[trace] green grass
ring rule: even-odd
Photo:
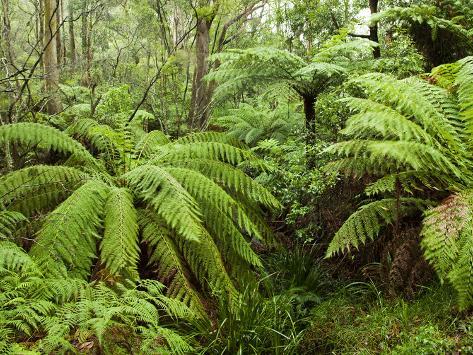
[[[311,326],[300,345],[300,353],[311,354],[342,354],[420,354],[473,353],[473,319],[471,315],[459,313],[455,307],[455,296],[449,288],[438,286],[432,289],[426,289],[418,299],[410,302],[398,299],[386,301],[372,284],[353,284],[340,290],[313,309]]]

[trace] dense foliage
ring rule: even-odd
[[[405,354],[468,353],[473,352],[473,156],[473,3],[469,0],[322,0],[312,1],[290,0],[155,0],[1,0],[0,81],[0,354],[265,354],[386,353]]]

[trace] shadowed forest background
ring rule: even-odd
[[[0,92],[0,354],[469,354],[473,350],[473,1],[466,0],[1,0]]]

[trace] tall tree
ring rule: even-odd
[[[69,22],[69,26],[68,30],[69,34],[69,57],[71,64],[73,68],[76,62],[76,44],[75,40],[74,21],[74,10],[73,3],[69,2],[68,10]]]
[[[378,24],[379,23],[375,22],[370,24],[369,31],[370,31],[369,35],[369,39],[374,42],[379,43],[378,26]],[[378,11],[378,5],[379,1],[377,0],[369,0],[369,6],[371,14],[372,15],[376,14]],[[374,48],[373,53],[374,58],[380,58],[381,54],[379,45],[378,46]]]
[[[215,88],[215,84],[206,82],[203,77],[208,73],[211,65],[215,69],[220,65],[218,60],[211,64],[209,62],[209,55],[215,53],[221,52],[225,46],[230,40],[227,35],[230,28],[236,24],[247,21],[252,13],[264,6],[265,1],[255,1],[248,4],[235,15],[229,18],[220,18],[219,10],[222,5],[222,1],[201,1],[195,9],[196,25],[196,45],[195,50],[196,60],[191,97],[191,105],[189,113],[189,123],[192,128],[202,129],[206,124],[208,120],[212,95]],[[215,31],[215,40],[212,44],[210,34],[212,30]],[[214,23],[216,23],[215,29],[211,29]]]
[[[43,54],[44,60],[45,88],[49,96],[47,103],[47,112],[50,114],[56,114],[62,110],[62,106],[58,91],[59,85],[59,78],[60,74],[58,65],[57,46],[56,38],[59,28],[56,14],[59,9],[59,0],[44,0],[43,6],[44,10],[44,56]]]

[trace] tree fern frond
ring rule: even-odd
[[[148,157],[155,152],[156,148],[166,144],[170,143],[169,139],[163,132],[156,130],[150,132],[145,134],[136,145],[135,150],[136,150],[138,159],[142,157]]]
[[[473,246],[472,238],[473,230],[473,194],[471,190],[465,190],[458,194],[450,196],[440,205],[428,211],[427,211],[423,226],[422,233],[423,238],[421,244],[425,252],[425,257],[433,266],[441,279],[450,281],[459,294],[459,305],[463,308],[467,308],[473,304]]]
[[[473,135],[473,57],[471,56],[459,61],[460,68],[456,77],[455,82],[457,89],[458,96],[461,116],[465,123],[467,131],[469,135],[469,142],[471,148],[471,138]]]
[[[222,247],[224,257],[228,258],[228,254],[234,254],[250,265],[260,268],[263,266],[259,256],[254,252],[249,243],[245,238],[240,230],[236,227],[234,222],[231,217],[227,215],[217,208],[212,204],[204,204],[206,213],[204,215],[206,225],[210,233]],[[229,263],[233,267],[237,267],[236,263]],[[235,261],[234,257],[230,260]],[[218,224],[214,222],[218,220]]]
[[[88,276],[94,259],[97,255],[96,245],[97,235],[97,229],[101,223],[103,210],[108,190],[106,185],[97,181],[89,181],[78,189],[47,217],[31,250],[31,255],[38,259],[49,258],[63,263],[70,269],[72,274],[84,278]]]
[[[245,231],[250,235],[262,239],[259,229],[254,225],[252,221],[240,207],[234,199],[229,195],[218,185],[200,173],[188,169],[174,168],[167,168],[166,170],[179,181],[186,190],[201,204],[214,206],[229,218],[231,218],[240,229]],[[218,218],[215,220],[207,220],[207,224],[216,224],[220,222]],[[203,216],[209,218],[210,216],[206,214],[206,210],[202,209]]]
[[[358,249],[359,246],[377,237],[382,227],[393,222],[397,217],[397,213],[400,216],[405,216],[413,212],[425,209],[429,203],[424,200],[412,198],[400,198],[401,208],[398,212],[396,208],[397,199],[391,198],[376,201],[363,205],[354,213],[345,222],[335,235],[330,244],[326,253],[326,257],[330,257],[339,252],[348,251],[352,248]]]
[[[203,307],[195,286],[191,284],[192,277],[184,262],[181,258],[180,253],[172,237],[172,232],[163,227],[162,222],[153,212],[146,210],[140,210],[138,221],[141,227],[143,240],[148,244],[150,251],[150,263],[156,265],[159,279],[167,284],[167,295],[181,301],[200,314],[204,314]]]
[[[413,140],[435,145],[440,146],[438,142],[419,125],[390,107],[375,102],[370,100],[355,98],[343,99],[351,107],[361,111],[361,112],[350,117],[346,122],[346,126],[340,133],[358,139],[367,138],[378,135],[386,139],[396,138],[403,141]]]
[[[74,189],[86,180],[87,174],[75,168],[62,166],[56,166],[36,165],[36,166],[20,169],[0,177],[0,201],[4,206],[21,212],[27,216],[46,207],[52,206],[69,193],[68,189]]]
[[[381,74],[366,74],[354,80],[354,83],[364,90],[371,100],[388,104],[405,116],[410,117],[416,122],[420,124],[427,132],[437,138],[440,142],[448,144],[455,152],[463,152],[461,145],[457,127],[450,121],[445,119],[444,107],[448,107],[452,104],[445,90],[429,85],[427,87],[420,83],[418,79],[397,80],[389,75]],[[437,99],[442,98],[446,99],[444,103],[437,103],[430,98],[435,95]],[[422,85],[424,89],[422,91],[417,88]],[[443,94],[438,93],[443,90]]]
[[[119,151],[117,150],[116,143],[110,134],[103,134],[102,130],[109,126],[101,125],[94,119],[85,118],[77,120],[64,131],[71,136],[76,137],[79,139],[84,139],[100,152],[107,154],[110,159],[118,159],[120,155]]]
[[[7,241],[0,241],[0,275],[3,270],[7,270],[15,272],[20,272],[25,270],[34,271],[38,270],[37,269],[36,265],[32,260],[30,256],[21,248],[16,245],[15,243]]]
[[[223,133],[208,131],[210,132],[199,132],[189,135],[181,137],[172,143],[178,144],[195,143],[201,143],[210,142],[226,144],[240,148],[245,148],[239,141],[234,139]]]
[[[40,124],[34,123],[16,123],[0,126],[0,143],[14,142],[26,145],[32,147],[36,146],[44,149],[56,151],[62,153],[68,153],[74,155],[75,157],[83,162],[96,166],[97,163],[90,153],[79,143],[60,131],[54,128]]]
[[[230,190],[246,195],[248,199],[254,202],[260,203],[269,208],[277,210],[281,208],[281,204],[279,202],[267,189],[240,170],[226,163],[208,159],[196,159],[186,160],[175,160],[169,163],[170,166],[188,168],[199,172],[211,179],[218,184]]]
[[[189,240],[199,241],[203,230],[201,219],[201,212],[195,200],[181,184],[170,174],[166,170],[154,165],[143,165],[136,168],[123,176],[131,187],[135,190],[135,194],[150,205],[166,222],[168,226]]]
[[[434,191],[443,188],[448,188],[450,185],[450,181],[444,179],[444,177],[440,175],[432,177],[430,172],[421,172],[413,170],[408,170],[403,172],[385,175],[366,187],[365,192],[367,196],[371,196],[383,193],[394,193],[396,188],[396,179],[400,184],[403,191],[411,194],[417,191],[423,191],[424,188],[430,189]]]
[[[126,275],[132,280],[137,278],[137,264],[139,256],[137,215],[133,203],[133,197],[128,189],[120,188],[111,189],[105,205],[105,211],[104,234],[100,246],[101,254],[101,259],[108,271],[113,275]]]
[[[412,141],[366,140],[352,140],[334,144],[327,148],[324,152],[337,155],[342,158],[351,158],[345,162],[352,164],[349,160],[362,160],[366,170],[376,170],[377,167],[385,167],[386,171],[395,171],[408,169],[412,169],[418,171],[429,171],[434,169],[444,174],[452,174],[460,179],[464,178],[463,172],[451,161],[451,159],[439,150],[429,145]],[[345,168],[341,165],[336,168]]]
[[[217,142],[196,142],[184,144],[172,143],[161,148],[159,153],[150,161],[154,164],[157,164],[181,159],[207,159],[216,160],[235,165],[248,160],[258,160],[251,152],[228,144]]]
[[[8,211],[0,211],[0,239],[8,239],[14,232],[16,227],[17,229],[21,223],[27,220],[24,215],[18,212]]]

